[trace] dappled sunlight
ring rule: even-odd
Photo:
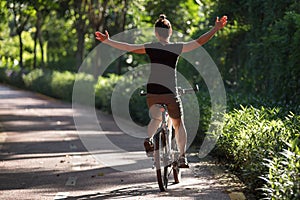
[[[72,109],[64,104],[63,109],[57,108],[63,104],[54,102],[47,104],[45,100],[36,104],[30,104],[37,98],[34,94],[30,93],[31,98],[30,102],[20,101],[16,99],[5,101],[7,105],[14,105],[15,109],[0,108],[0,119],[3,126],[1,136],[0,186],[3,198],[17,197],[21,194],[28,196],[50,199],[65,195],[67,199],[90,198],[100,199],[123,198],[134,198],[142,196],[146,198],[165,199],[169,197],[185,197],[189,200],[202,195],[204,197],[214,195],[223,197],[222,186],[215,186],[215,181],[207,181],[212,177],[208,174],[202,174],[196,178],[194,167],[182,171],[184,177],[180,184],[169,183],[169,191],[165,193],[159,193],[155,172],[152,159],[147,157],[144,151],[142,138],[135,138],[122,132],[118,129],[110,116],[97,111],[97,118],[105,130],[100,131],[88,126],[81,131],[81,136],[76,129],[72,120]],[[95,148],[87,150],[82,137],[93,142]],[[35,106],[47,105],[47,112],[43,109],[37,112],[41,115],[36,117]],[[21,112],[26,106],[31,108],[25,115]]]

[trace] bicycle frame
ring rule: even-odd
[[[152,137],[158,137],[160,133],[163,133],[165,138],[168,138],[168,141],[166,141],[166,145],[168,145],[164,148],[166,148],[168,154],[170,151],[170,146],[172,137],[171,132],[172,124],[170,119],[169,118],[168,114],[167,105],[163,104],[156,104],[156,106],[159,106],[162,113],[162,119],[160,127],[158,128],[156,132]]]
[[[156,169],[157,179],[160,191],[165,191],[168,185],[168,180],[171,173],[173,170],[173,174],[175,183],[179,183],[180,177],[180,173],[178,161],[179,157],[179,153],[176,147],[176,142],[172,140],[176,139],[175,138],[175,134],[172,130],[171,132],[172,124],[168,114],[167,104],[155,104],[160,108],[162,115],[162,120],[160,126],[150,139],[154,145],[154,165]],[[199,90],[198,85],[194,88],[188,89],[176,88],[178,96],[176,97],[180,98],[180,96],[185,94],[192,93]],[[168,169],[170,166],[172,170],[168,171]],[[141,95],[145,95],[144,91]],[[163,171],[163,176],[162,174]]]
[[[178,160],[177,156],[180,154],[175,154],[175,149],[172,140],[174,137],[174,132],[171,131],[171,122],[168,115],[167,105],[163,104],[156,104],[161,108],[162,116],[162,121],[159,127],[155,133],[152,138],[154,145],[154,165],[156,168],[157,179],[159,187],[161,191],[165,191],[167,187],[168,183],[169,176],[173,170],[173,172],[175,183],[179,183],[179,173]],[[171,170],[169,171],[168,167],[171,167]]]

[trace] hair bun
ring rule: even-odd
[[[164,14],[160,14],[159,19],[164,19],[162,20],[166,19],[166,15]]]

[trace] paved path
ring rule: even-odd
[[[183,171],[181,184],[169,185],[169,192],[159,192],[155,177],[155,171],[151,169],[152,161],[145,156],[142,145],[143,139],[131,137],[121,132],[114,123],[111,116],[96,112],[103,131],[97,131],[89,126],[86,136],[79,135],[74,124],[73,115],[77,115],[70,104],[55,100],[38,94],[0,85],[0,189],[0,200],[31,199],[111,199],[194,199],[221,200],[234,199],[231,189],[227,183],[222,183],[222,177],[213,173],[215,166],[210,162],[197,160],[197,156],[190,156],[191,168]],[[101,148],[87,151],[83,141],[85,136],[92,140],[97,135],[101,135],[117,146],[124,146],[120,152],[110,149]],[[116,154],[123,160],[123,164],[116,162]],[[98,144],[102,147],[108,143],[101,140]],[[124,151],[130,152],[127,158]],[[106,162],[111,159],[110,163]]]

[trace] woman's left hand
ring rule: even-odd
[[[223,16],[219,21],[219,17],[217,17],[215,23],[215,27],[219,30],[223,28],[227,23],[227,16]]]

